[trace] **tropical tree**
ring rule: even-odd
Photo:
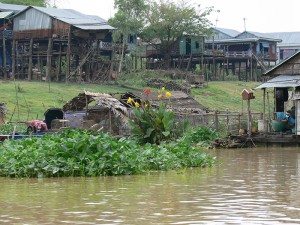
[[[41,6],[46,6],[49,1],[50,0],[1,0],[1,3],[12,4],[26,5]]]
[[[124,56],[125,48],[129,35],[135,35],[141,32],[141,30],[143,27],[145,19],[144,19],[146,7],[147,7],[144,0],[115,0],[115,8],[117,11],[114,16],[114,17],[109,20],[109,24],[118,29],[113,34],[113,36],[115,41],[119,41],[121,38],[122,44],[122,49],[119,66],[118,70],[119,74],[121,72],[123,60]]]
[[[143,31],[142,35],[143,39],[150,43],[155,41],[154,47],[158,49],[165,57],[166,62],[168,67],[172,49],[179,39],[185,35],[198,36],[206,35],[209,31],[211,24],[207,16],[212,12],[213,8],[207,8],[201,9],[199,5],[195,7],[184,1],[177,3],[170,0],[166,0],[152,1],[149,0],[148,3],[149,3],[148,8],[146,15],[146,25]]]

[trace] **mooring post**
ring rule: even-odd
[[[251,118],[250,103],[250,99],[247,100],[247,105],[248,119],[248,136],[250,137],[252,133],[251,131],[252,127]]]

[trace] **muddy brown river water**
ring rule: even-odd
[[[189,169],[182,171],[174,171],[135,176],[88,178],[31,179],[14,179],[0,178],[0,224],[300,224],[300,148],[258,148],[256,149],[224,150],[215,151],[218,162],[213,168],[199,169]]]

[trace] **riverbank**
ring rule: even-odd
[[[43,115],[46,110],[51,107],[55,107],[59,108],[72,98],[85,90],[93,92],[110,93],[123,93],[129,91],[135,91],[138,89],[142,90],[148,87],[147,80],[152,77],[161,77],[162,75],[152,71],[148,71],[121,76],[119,79],[111,83],[103,84],[72,84],[39,82],[17,81],[1,81],[0,89],[1,93],[1,102],[7,103],[8,112],[6,120],[13,121],[25,121],[33,119],[43,119]],[[191,88],[191,96],[195,98],[198,102],[206,108],[213,110],[219,110],[240,111],[245,110],[245,105],[241,98],[241,93],[244,88],[250,89],[256,87],[259,83],[251,82],[227,81],[209,82],[208,85],[202,88]],[[262,92],[255,92],[256,98],[251,104],[252,111],[260,112],[262,108]],[[177,78],[176,82],[181,83],[184,81]],[[162,79],[171,80],[167,76]]]

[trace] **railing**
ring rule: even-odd
[[[13,31],[11,30],[1,30],[0,33],[0,38],[3,38],[3,36],[7,39],[12,39],[13,35]]]
[[[121,50],[122,48],[122,44],[120,44],[109,42],[105,42],[101,41],[99,45],[99,49],[102,50],[110,51],[115,50]],[[127,48],[127,44],[125,47],[125,51]]]

